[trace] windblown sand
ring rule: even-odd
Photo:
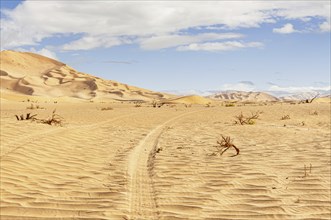
[[[216,219],[330,219],[331,212],[330,183],[331,161],[330,148],[330,103],[318,103],[294,105],[284,104],[227,107],[221,106],[208,107],[193,105],[189,109],[181,105],[153,108],[144,104],[140,108],[130,104],[96,103],[38,103],[43,109],[26,110],[30,103],[24,102],[13,102],[1,100],[1,219]],[[14,114],[36,113],[38,118],[47,118],[54,110],[66,120],[62,127],[27,121],[17,121]],[[240,155],[231,158],[235,151],[230,149],[221,156],[214,156],[216,142],[221,134],[232,137],[235,145],[240,149]],[[258,111],[263,112],[254,125],[234,125],[234,116],[241,113],[248,114]],[[280,120],[281,116],[289,114],[290,120]],[[114,110],[100,110],[110,106]]]

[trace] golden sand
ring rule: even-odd
[[[136,108],[134,103],[85,102],[51,101],[40,99],[34,106],[39,105],[40,109],[27,109],[32,102],[1,101],[1,219],[261,219],[329,219],[331,213],[330,182],[330,107],[329,103],[254,105],[228,107],[217,105],[208,108],[203,105],[193,105],[187,109],[183,104],[174,105],[165,105],[160,108],[154,108],[148,103]],[[36,114],[38,118],[47,118],[54,110],[65,119],[63,126],[54,126],[28,121],[17,121],[14,115],[24,114],[30,112]],[[241,153],[233,158],[234,150],[230,149],[221,156],[212,156],[216,142],[221,134],[231,137]],[[263,112],[253,125],[234,125],[234,116],[242,113],[247,115],[257,111]],[[281,120],[282,115],[289,115],[291,119]]]

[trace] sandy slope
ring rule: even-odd
[[[196,95],[191,95],[187,96],[184,96],[176,98],[170,99],[169,99],[165,102],[170,103],[174,103],[191,104],[201,104],[199,105],[209,104],[213,102],[213,100],[203,97]]]
[[[326,103],[301,104],[297,105],[283,104],[234,107],[217,106],[210,108],[195,106],[186,109],[183,105],[154,108],[143,104],[141,108],[135,108],[133,104],[95,103],[39,103],[44,109],[27,110],[28,102],[1,102],[1,219],[317,219],[329,219],[331,213],[330,182],[330,106]],[[13,115],[29,112],[37,113],[39,118],[45,118],[55,109],[65,120],[64,127],[57,127],[25,121],[16,121]],[[214,146],[220,134],[230,135],[241,152],[238,157],[229,157],[234,153],[230,150],[222,156],[210,156],[214,151]],[[242,112],[246,114],[258,110],[263,112],[255,125],[238,126],[233,124],[233,116]],[[284,114],[290,114],[291,120],[279,120]],[[100,110],[111,106],[114,110]],[[308,166],[305,177],[304,165]]]
[[[72,97],[82,99],[99,99],[106,98],[116,100],[148,100],[168,98],[173,96],[136,87],[110,80],[105,80],[85,73],[79,72],[67,65],[58,61],[39,55],[27,52],[5,51],[1,51],[0,57],[1,67],[0,71],[1,87],[1,92],[4,93],[12,92],[23,95],[29,95],[47,97]]]

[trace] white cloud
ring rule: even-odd
[[[105,36],[85,36],[75,41],[70,42],[62,46],[62,50],[70,51],[73,50],[88,50],[96,48],[101,47],[107,48],[124,44],[130,43],[131,41],[127,39]]]
[[[300,31],[294,29],[293,25],[289,23],[285,24],[283,27],[279,28],[274,28],[273,31],[275,33],[284,34],[288,34],[298,32]]]
[[[297,93],[304,92],[321,91],[325,91],[323,92],[329,91],[331,90],[331,86],[315,87],[314,86],[300,87],[292,86],[284,87],[276,85],[271,85],[268,90],[268,91],[275,92],[282,92]]]
[[[138,1],[134,2],[100,1],[82,1],[78,3],[74,1],[27,1],[22,2],[19,6],[12,10],[3,10],[5,17],[1,19],[1,44],[4,49],[30,45],[38,45],[43,39],[55,36],[70,36],[74,34],[83,35],[72,42],[68,42],[61,48],[67,50],[86,50],[98,47],[110,47],[130,43],[138,43],[143,48],[147,49],[173,47],[202,42],[201,36],[181,36],[189,29],[203,29],[217,33],[221,30],[237,30],[243,28],[257,28],[266,23],[274,23],[279,20],[290,19],[300,19],[306,22],[311,22],[313,16],[322,20],[321,30],[325,30],[324,21],[330,21],[330,1],[305,1],[295,2],[255,1],[251,2],[241,1],[216,1],[192,2],[186,1],[178,2],[170,1],[144,2]]]
[[[255,86],[247,83],[239,82],[240,83],[230,84],[225,84],[221,86],[220,90],[227,91],[231,90],[238,91],[244,91],[248,92],[250,91],[254,91],[256,90]]]
[[[244,36],[243,35],[235,33],[202,33],[204,34],[190,35],[181,35],[175,34],[171,35],[155,36],[148,38],[142,39],[140,43],[142,49],[151,50],[167,48],[174,47],[182,45],[186,45],[191,43],[195,43],[209,41],[221,40],[228,39],[241,38]]]
[[[331,28],[331,23],[328,21],[327,21],[323,22],[323,23],[319,25],[321,31],[324,32],[330,32]]]
[[[220,51],[229,51],[241,49],[246,48],[260,48],[264,45],[260,42],[246,42],[232,41],[228,41],[226,42],[218,42],[196,43],[185,46],[181,46],[176,49],[179,51],[215,51],[213,52]]]

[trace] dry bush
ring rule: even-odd
[[[143,102],[141,101],[137,101],[133,103],[135,104],[134,107],[141,107],[141,106]]]
[[[290,116],[289,115],[285,115],[281,117],[281,120],[286,120],[290,119]]]
[[[233,103],[227,103],[226,102],[225,107],[234,107],[236,105]]]
[[[43,109],[45,108],[38,105],[34,105],[32,102],[31,105],[26,108],[27,109],[33,110],[34,109]]]
[[[155,100],[153,100],[152,103],[152,105],[154,108],[158,107],[158,108],[162,107],[165,103],[159,102]]]
[[[235,119],[235,124],[244,125],[246,124],[251,125],[255,124],[255,121],[254,120],[259,118],[259,117],[262,112],[260,111],[255,112],[257,113],[251,113],[251,116],[244,116],[242,112],[239,115],[235,116],[236,120]]]
[[[316,110],[312,112],[310,112],[310,115],[318,115],[318,113]]]
[[[312,165],[310,162],[309,170],[309,174],[307,173],[308,167],[307,167],[305,163],[304,165],[304,176],[301,177],[304,178],[308,176],[312,173]]]
[[[114,110],[113,109],[112,107],[104,107],[100,109],[103,111],[110,110]]]
[[[33,121],[37,121],[35,122],[40,123],[51,125],[58,126],[62,126],[63,124],[64,119],[60,116],[61,115],[56,114],[56,109],[54,109],[51,116],[47,119],[43,119],[33,118]]]
[[[211,154],[214,156],[218,155],[222,156],[228,149],[233,148],[235,149],[236,153],[237,154],[230,156],[233,157],[239,155],[240,151],[239,148],[238,148],[233,144],[233,140],[228,136],[224,137],[226,136],[221,135],[221,138],[217,141],[217,145],[213,146],[215,147],[215,152]]]
[[[315,95],[312,99],[308,99],[300,101],[300,103],[312,103],[315,99],[319,97],[320,94]]]
[[[24,116],[23,114],[19,116],[17,115],[15,115],[15,116],[18,121],[27,120],[35,120],[35,118],[37,114],[33,115],[30,114],[32,113],[27,113],[25,117]]]

